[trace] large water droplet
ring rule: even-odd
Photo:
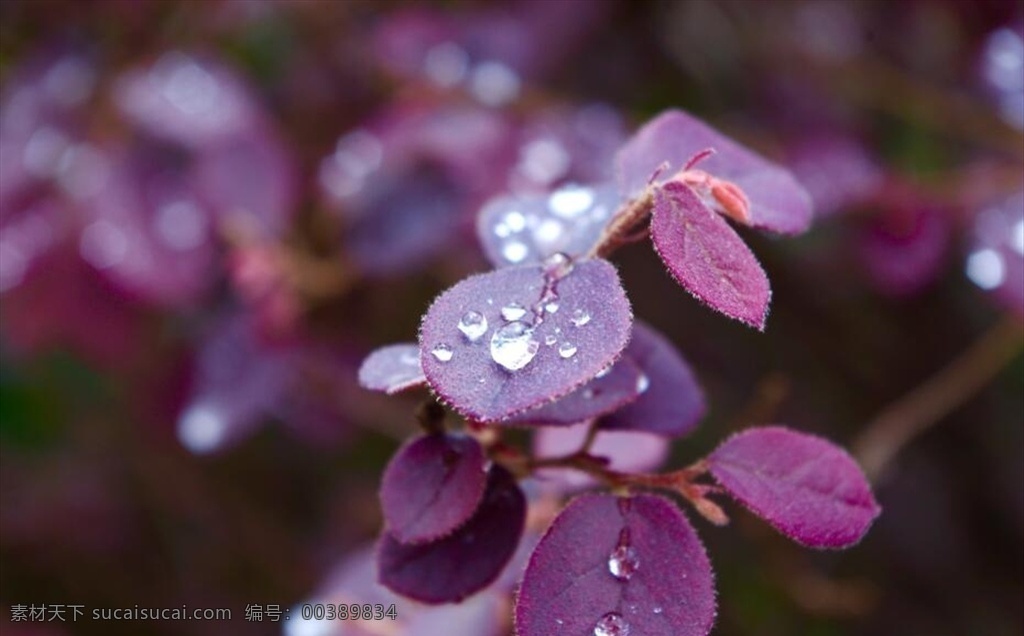
[[[590,322],[591,318],[590,313],[580,307],[573,312],[571,319],[572,323],[577,327],[583,326]]]
[[[441,362],[447,362],[451,360],[453,356],[453,350],[448,344],[440,344],[432,349],[431,353],[435,359]]]
[[[577,347],[573,344],[567,341],[560,344],[558,350],[559,354],[563,359],[567,359],[571,358],[575,355],[577,351]]]
[[[631,629],[629,624],[621,614],[617,612],[610,612],[602,616],[595,625],[594,630],[594,636],[629,636]]]
[[[527,311],[525,307],[516,302],[512,302],[502,307],[501,312],[502,317],[507,321],[516,321],[525,316]]]
[[[463,315],[458,324],[458,328],[470,342],[476,342],[485,334],[488,328],[488,322],[485,316],[478,312],[474,311],[469,311]]]
[[[522,322],[516,321],[507,324],[495,331],[491,339],[490,348],[492,359],[507,370],[514,371],[521,369],[530,363],[538,352],[539,342],[535,337],[531,328]]]
[[[624,581],[628,581],[639,567],[639,559],[635,548],[629,545],[620,544],[610,554],[608,560],[608,568],[610,573],[618,579]]]

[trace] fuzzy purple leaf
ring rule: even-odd
[[[668,338],[640,321],[635,321],[630,342],[623,356],[623,360],[633,360],[642,371],[641,393],[636,400],[620,409],[609,414],[601,422],[601,429],[643,431],[666,436],[679,436],[687,434],[695,427],[706,411],[704,396],[689,365]]]
[[[621,498],[608,495],[585,495],[576,499],[562,512],[539,543],[527,567],[520,590],[515,611],[516,632],[519,636],[586,635],[706,636],[713,625],[716,608],[712,569],[703,547],[691,525],[675,505],[661,496],[649,495]]]
[[[378,549],[378,563],[381,583],[397,593],[422,602],[434,604],[458,602],[493,582],[515,552],[525,524],[526,501],[513,476],[500,466],[492,466],[483,500],[473,516],[453,534],[432,543],[412,545],[403,545],[387,532],[382,536]]]
[[[429,385],[452,407],[464,415],[480,421],[497,421],[560,398],[594,377],[617,358],[628,342],[632,313],[614,266],[604,260],[589,260],[573,265],[563,262],[557,269],[547,265],[508,268],[467,278],[437,297],[425,316],[420,329],[421,363]]]
[[[760,330],[764,329],[771,293],[767,276],[745,243],[719,214],[709,209],[690,188],[680,183],[670,182],[655,192],[651,234],[656,251],[675,279],[691,294],[717,311]]]
[[[611,413],[637,399],[644,389],[647,379],[636,363],[624,355],[607,370],[566,396],[555,401],[512,417],[508,422],[548,426],[571,425],[606,414]]]
[[[451,533],[471,517],[480,503],[486,483],[485,458],[480,444],[470,436],[450,435],[423,435],[404,446],[390,461],[383,475],[380,496],[388,533],[396,540],[404,544],[430,542]]]
[[[711,474],[732,495],[752,511],[788,537],[806,546],[818,548],[844,548],[859,542],[880,512],[864,474],[849,454],[825,439],[776,426],[749,429],[731,437],[718,447],[707,459]]]
[[[420,364],[419,347],[414,343],[402,343],[382,347],[375,350],[364,360],[358,371],[359,384],[366,389],[393,394],[414,387],[424,385],[426,381]]]
[[[643,126],[619,151],[616,157],[617,176],[621,192],[627,196],[635,196],[642,191],[658,168],[666,161],[670,166],[659,175],[663,179],[669,179],[701,151],[713,148],[714,154],[700,161],[696,168],[716,178],[732,182],[744,192],[750,203],[748,225],[786,234],[796,234],[808,229],[812,215],[811,198],[789,171],[735,142],[698,119],[679,111],[667,111]]]
[[[578,257],[588,252],[599,239],[605,227],[618,209],[621,199],[614,185],[585,186],[569,184],[547,194],[519,195],[507,195],[492,199],[481,209],[477,225],[478,236],[488,259],[497,267],[541,262],[557,253],[564,253],[572,257]]]

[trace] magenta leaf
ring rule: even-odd
[[[655,194],[651,233],[656,251],[675,279],[691,294],[717,311],[760,330],[764,329],[771,293],[767,276],[747,246],[722,217],[705,206],[689,187],[679,183],[671,182],[658,189]]]
[[[548,426],[571,425],[612,412],[636,399],[644,389],[647,379],[635,362],[624,355],[616,363],[596,377],[567,395],[555,401],[512,417],[507,422]]]
[[[601,429],[637,430],[668,436],[680,436],[689,433],[703,416],[706,410],[704,396],[688,363],[666,337],[641,321],[634,321],[632,338],[623,356],[623,360],[631,360],[638,364],[642,373],[640,385],[643,389],[636,400],[604,417],[601,422]]]
[[[669,179],[701,151],[711,148],[715,152],[694,167],[716,178],[732,182],[744,192],[750,203],[749,225],[787,234],[800,233],[808,228],[812,215],[811,198],[789,171],[735,142],[698,119],[679,111],[667,111],[643,126],[619,151],[616,157],[617,176],[621,192],[628,196],[635,196],[643,189],[660,166],[667,162],[670,166],[659,174],[660,179]]]
[[[554,265],[513,267],[467,278],[440,295],[425,315],[420,330],[421,363],[429,385],[458,412],[479,421],[497,421],[560,398],[595,376],[618,357],[628,341],[632,314],[615,268],[605,260],[587,260],[574,265],[561,260]]]
[[[863,472],[846,452],[825,439],[776,426],[749,429],[729,438],[707,458],[711,474],[734,497],[785,535],[806,546],[820,548],[845,548],[858,542],[880,512]]]
[[[467,435],[424,435],[405,445],[390,461],[383,475],[380,496],[388,533],[398,541],[406,544],[433,541],[452,532],[471,517],[480,503],[486,482],[485,460],[482,448],[476,440]]]
[[[524,527],[526,510],[525,498],[511,474],[500,466],[492,466],[483,499],[473,516],[451,535],[431,543],[411,545],[400,544],[390,533],[383,534],[378,549],[378,561],[380,582],[395,592],[419,601],[432,604],[456,602],[482,589],[496,579],[516,550]]]
[[[392,394],[427,383],[420,366],[419,347],[414,343],[402,343],[382,347],[372,352],[363,362],[358,372],[359,385],[367,389]]]
[[[506,195],[492,199],[482,209],[478,218],[477,228],[480,241],[489,260],[497,267],[541,262],[559,252],[576,258],[588,252],[599,239],[605,227],[619,207],[622,198],[613,184],[586,186],[568,184],[548,194],[520,195]]]
[[[711,567],[703,547],[691,525],[675,505],[661,496],[649,495],[621,498],[609,495],[583,495],[569,504],[542,538],[528,564],[514,610],[517,636],[589,635],[704,636],[710,632],[715,616],[715,597]]]

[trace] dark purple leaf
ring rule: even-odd
[[[520,636],[550,636],[557,633],[569,636],[704,636],[710,632],[715,616],[715,597],[711,567],[703,547],[691,525],[673,503],[659,496],[649,495],[621,498],[609,495],[584,495],[574,500],[556,519],[532,555],[520,588],[515,613],[516,633]]]
[[[478,421],[496,421],[562,397],[587,381],[616,359],[627,343],[632,315],[614,267],[604,260],[589,260],[574,265],[562,262],[557,266],[524,266],[504,269],[467,278],[439,296],[425,315],[420,330],[421,363],[430,386],[459,412]]]
[[[387,532],[400,543],[408,544],[432,541],[449,534],[470,518],[480,503],[486,483],[485,459],[482,448],[476,440],[469,436],[448,434],[422,436],[408,443],[392,458],[384,472],[380,494]]]
[[[483,207],[478,218],[477,228],[480,241],[489,260],[497,267],[541,262],[557,253],[563,253],[575,258],[587,253],[594,245],[619,206],[621,199],[614,185],[583,186],[571,184],[562,187],[548,194],[520,195],[506,195],[492,199]]]
[[[670,166],[658,176],[662,180],[670,178],[698,153],[711,148],[716,152],[693,167],[714,177],[731,182],[743,190],[750,202],[749,225],[787,234],[794,234],[806,230],[811,221],[812,207],[809,195],[788,171],[726,137],[698,119],[679,111],[668,111],[647,123],[621,148],[616,158],[617,177],[621,191],[625,196],[636,196],[646,185],[655,171],[666,161]]]
[[[479,507],[473,516],[453,534],[432,543],[411,545],[403,545],[387,532],[382,536],[378,549],[378,562],[381,582],[393,591],[422,602],[434,604],[456,602],[482,589],[496,579],[516,550],[525,523],[526,505],[525,497],[510,473],[500,466],[492,466],[486,491]]]
[[[596,436],[590,448],[590,454],[609,459],[608,467],[621,472],[638,473],[655,470],[664,463],[669,451],[669,442],[664,437],[643,432],[625,431],[601,431]],[[579,450],[586,437],[590,422],[584,422],[575,426],[563,427],[546,427],[537,431],[534,437],[534,452],[539,457],[556,457],[570,454]],[[595,479],[587,474],[571,469],[545,469],[538,472],[537,477],[542,485],[561,491],[578,489],[595,484]]]
[[[613,412],[636,399],[646,387],[647,379],[636,363],[624,355],[609,369],[567,395],[555,401],[512,417],[508,422],[547,426],[570,425]]]
[[[602,429],[614,429],[643,431],[668,436],[679,436],[687,434],[695,427],[706,411],[704,396],[688,363],[666,337],[641,321],[634,321],[633,334],[622,359],[634,361],[642,371],[642,384],[645,388],[636,400],[604,417],[601,422]]]
[[[420,365],[419,346],[413,342],[383,346],[372,352],[363,362],[359,369],[358,376],[360,385],[367,389],[392,394],[427,383]]]
[[[825,439],[776,426],[749,429],[731,437],[707,458],[711,474],[734,497],[785,535],[804,545],[819,548],[843,548],[859,542],[880,512],[863,472],[846,452]]]
[[[688,186],[672,182],[656,190],[651,230],[655,249],[675,279],[694,296],[714,309],[760,330],[764,329],[771,293],[767,276],[747,246],[722,217],[705,206]]]

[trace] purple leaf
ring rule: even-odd
[[[497,267],[541,262],[557,253],[563,253],[575,258],[587,253],[599,239],[603,230],[618,209],[621,199],[614,185],[584,186],[569,184],[547,194],[519,195],[507,195],[491,199],[482,209],[478,218],[477,228],[479,239],[489,260]]]
[[[467,278],[439,296],[425,315],[420,330],[421,362],[429,385],[458,412],[479,421],[496,421],[562,397],[587,381],[616,359],[627,343],[632,319],[630,307],[613,266],[605,260],[589,260],[574,265],[561,261],[558,266],[528,266],[509,268]]]
[[[536,548],[524,575],[515,611],[516,633],[520,636],[574,635],[705,636],[711,630],[715,616],[715,597],[711,567],[703,547],[690,524],[674,504],[660,496],[648,495],[620,498],[609,495],[584,495],[574,500],[557,518]]]
[[[548,426],[571,425],[613,412],[636,399],[644,389],[647,379],[638,366],[630,359],[624,356],[607,370],[569,394],[555,401],[512,417],[508,422]]]
[[[496,579],[515,551],[524,527],[526,510],[526,500],[511,474],[500,466],[492,466],[484,498],[474,515],[453,534],[432,543],[412,545],[403,545],[387,532],[382,536],[378,549],[378,563],[381,582],[393,591],[419,601],[431,604],[457,602],[482,589]]]
[[[634,321],[632,337],[623,357],[638,364],[646,381],[641,385],[646,387],[635,401],[604,417],[601,422],[601,429],[643,431],[668,436],[680,436],[689,433],[707,411],[704,396],[689,365],[669,339],[642,321]]]
[[[403,343],[381,347],[371,353],[363,362],[358,371],[359,384],[366,389],[392,394],[427,383],[420,365],[419,347],[414,343]]]
[[[707,458],[711,474],[734,497],[785,535],[804,545],[819,548],[844,548],[859,542],[880,511],[862,471],[847,453],[827,440],[776,426],[749,429],[731,437]]]
[[[669,111],[660,115],[641,128],[619,151],[616,158],[617,177],[621,191],[625,196],[635,196],[646,186],[652,175],[666,161],[670,167],[659,175],[663,179],[669,179],[693,157],[705,149],[714,149],[714,154],[704,159],[694,167],[719,179],[727,180],[743,190],[750,202],[749,225],[791,235],[806,230],[811,221],[812,207],[809,195],[787,170],[771,162],[728,138],[698,119],[679,111]]]
[[[619,472],[641,473],[654,470],[664,463],[669,451],[669,442],[663,437],[643,432],[625,431],[601,431],[596,436],[590,448],[590,454],[608,459],[608,467]],[[590,423],[584,422],[574,426],[564,427],[547,427],[540,430],[534,435],[534,453],[540,457],[554,457],[566,455],[576,452],[585,440]],[[595,478],[574,469],[544,469],[536,475],[544,486],[552,486],[558,491],[573,490],[593,485]]]
[[[651,230],[655,249],[675,279],[694,296],[714,309],[760,330],[764,329],[771,293],[767,276],[745,243],[720,215],[707,208],[690,188],[680,183],[671,182],[656,190]]]
[[[486,483],[485,458],[481,447],[475,439],[461,435],[429,435],[419,437],[406,445],[392,458],[384,472],[380,495],[388,534],[401,543],[406,544],[432,541],[449,534],[470,518],[480,503]]]

